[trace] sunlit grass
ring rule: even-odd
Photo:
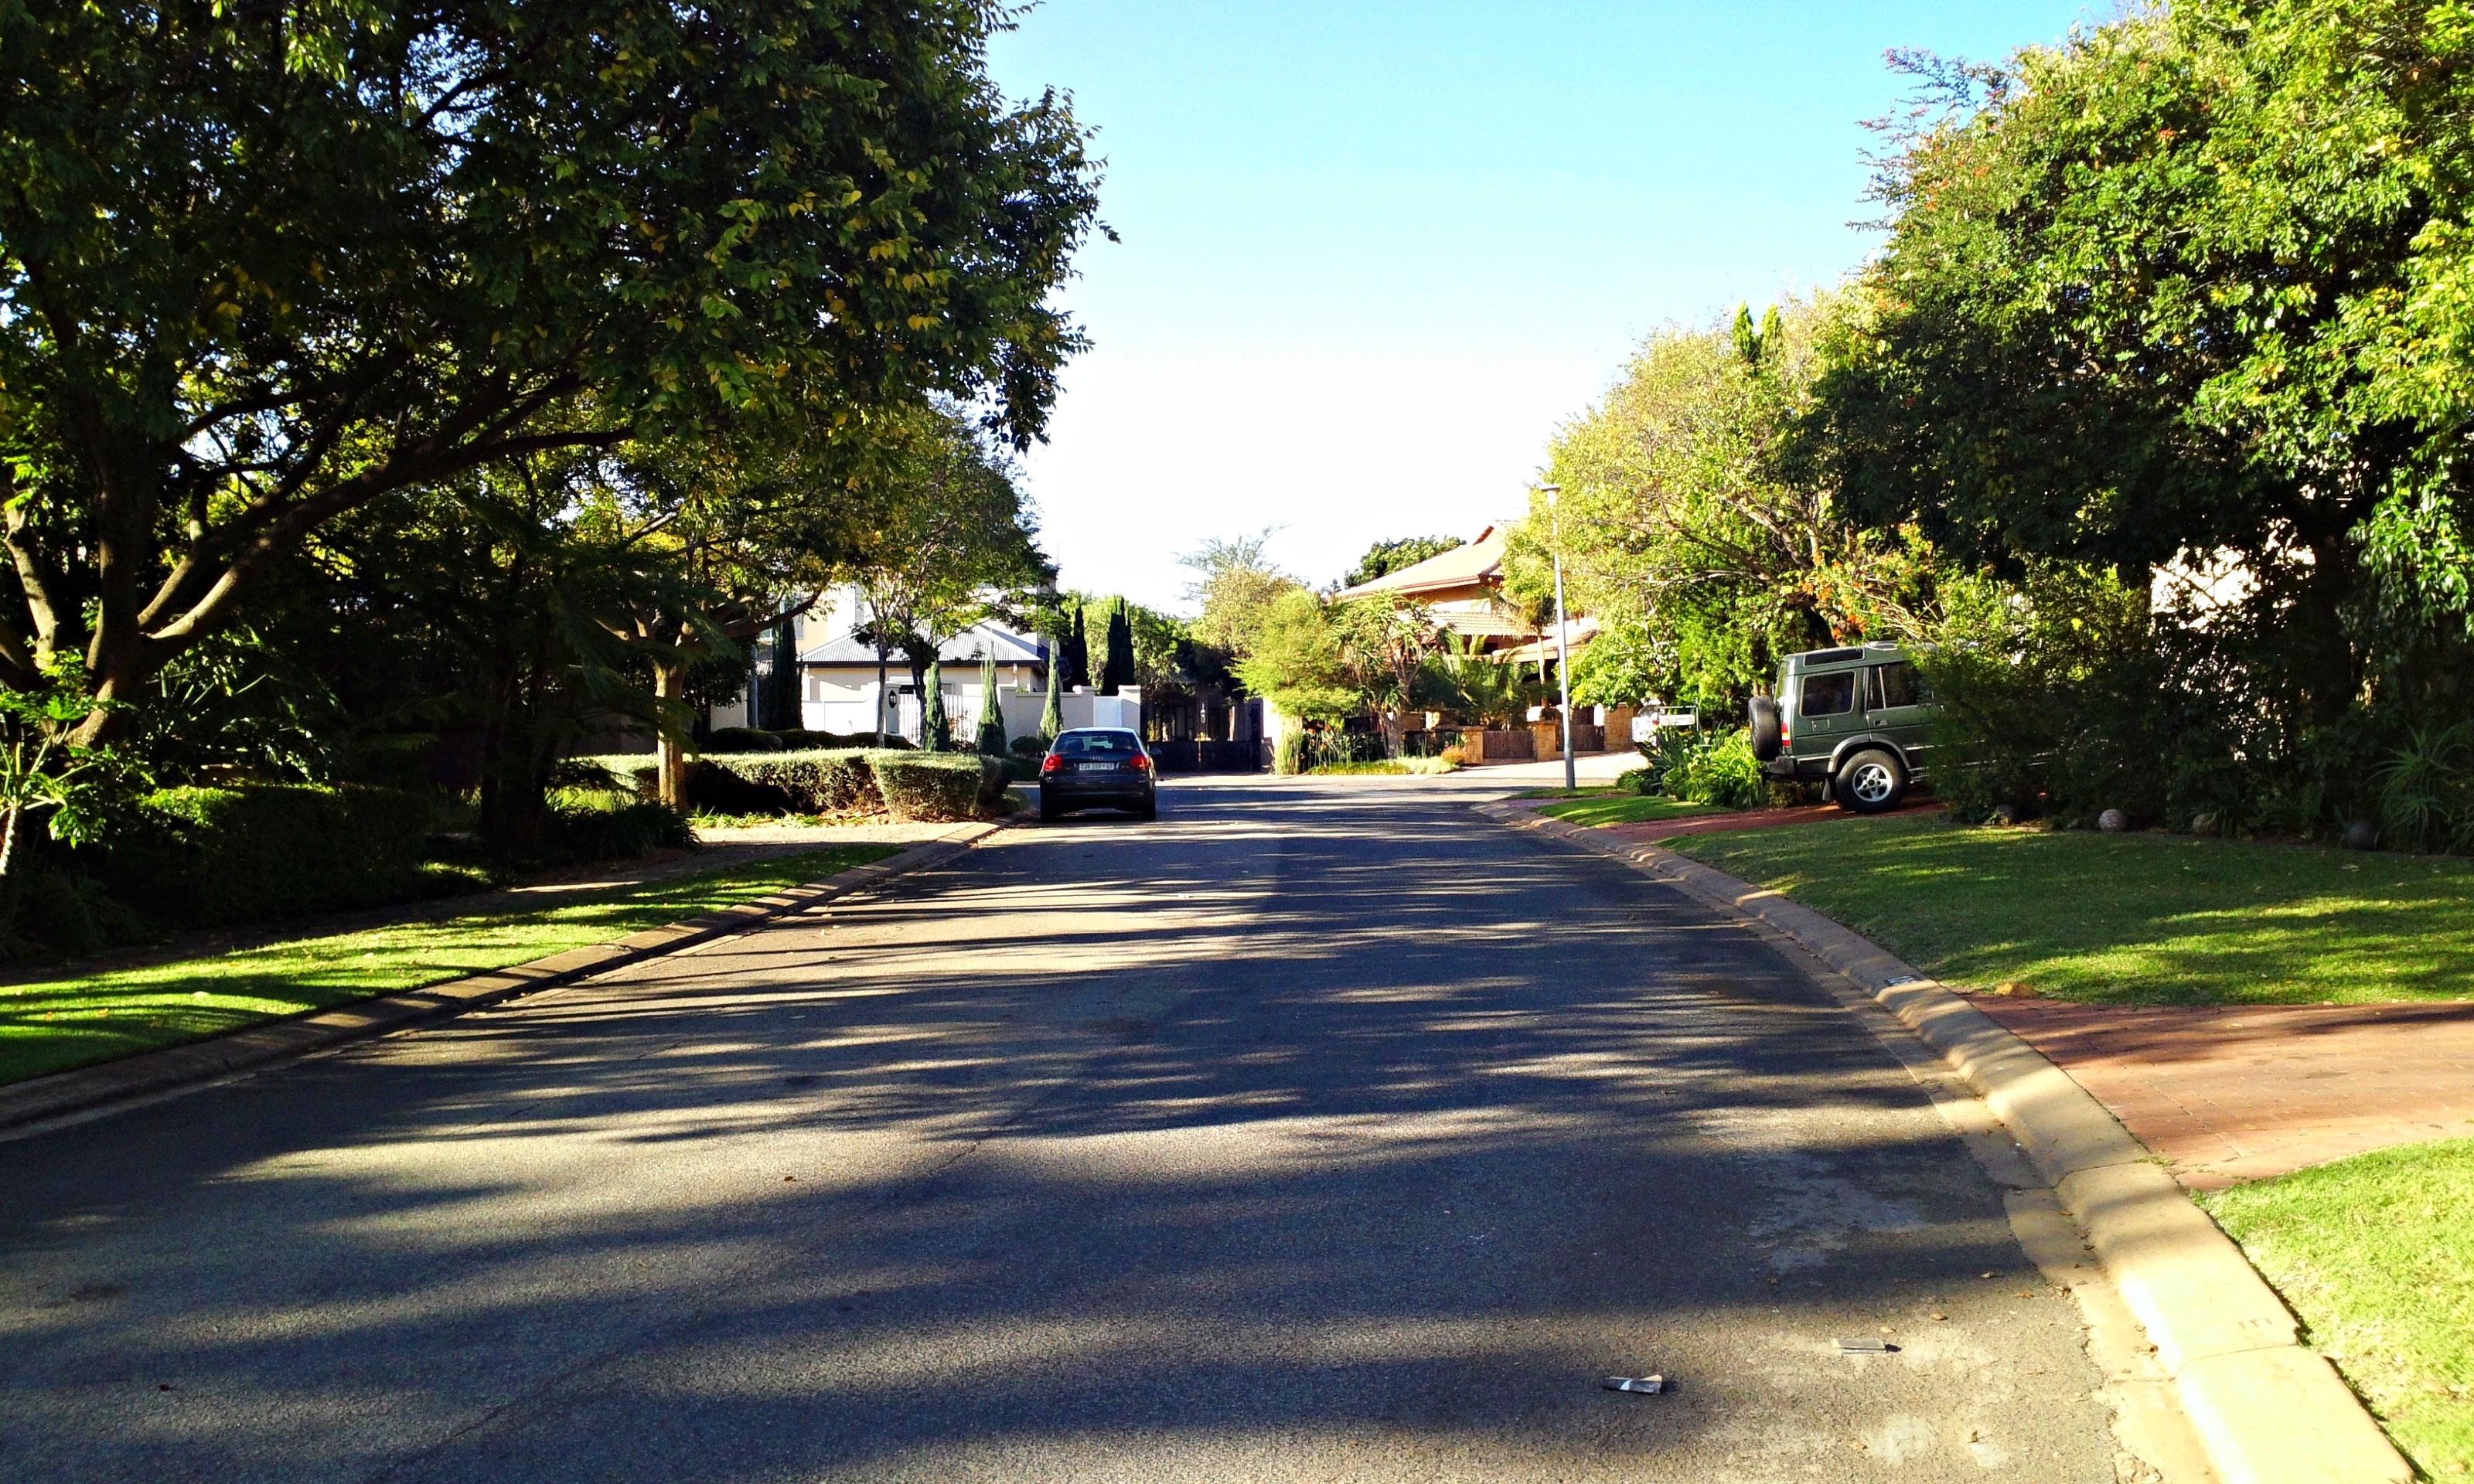
[[[1640,796],[1621,789],[1603,793],[1581,794],[1540,805],[1537,812],[1582,826],[1592,826],[1661,820],[1718,812],[1712,806],[1662,797]]]
[[[2455,1140],[2375,1152],[2198,1198],[2304,1320],[2311,1343],[2338,1365],[2426,1476],[2440,1477],[2474,1470],[2474,1140]]]
[[[577,893],[523,907],[277,943],[197,959],[0,987],[0,1082],[11,1082],[379,994],[401,992],[619,938],[826,876],[895,852],[895,846],[858,845],[806,851],[755,863]]]
[[[1784,891],[1950,982],[1978,988],[2015,980],[2054,998],[2119,1003],[2297,1003],[2445,999],[2474,995],[2474,861],[2149,834],[2114,835],[1962,826],[1929,816],[1840,820],[1795,828],[1707,834],[1672,842],[1669,848],[1753,882]]]

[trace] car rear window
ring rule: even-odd
[[[1804,717],[1844,714],[1852,711],[1854,704],[1856,671],[1844,671],[1831,674],[1808,676],[1804,679],[1799,698],[1798,714]]]
[[[1130,731],[1070,731],[1058,735],[1054,749],[1060,756],[1124,758],[1131,756],[1139,748],[1138,741]]]

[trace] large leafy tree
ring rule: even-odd
[[[849,417],[934,391],[985,401],[1011,438],[1035,436],[1076,332],[1044,303],[1091,221],[1093,174],[1072,117],[1055,98],[1012,105],[985,80],[982,48],[1006,12],[983,0],[648,3],[633,0],[458,0],[312,6],[267,0],[145,6],[0,5],[0,535],[11,560],[0,583],[0,682],[30,687],[57,656],[83,656],[97,706],[84,730],[105,730],[163,663],[232,617],[265,574],[332,520],[395,490],[449,483],[465,470],[559,446],[614,446],[642,433],[680,433],[796,398],[830,398]]]
[[[2150,566],[2231,555],[2249,583],[2254,675],[2272,678],[2297,723],[2326,722],[2364,696],[2386,624],[2462,623],[2474,576],[2465,436],[2474,412],[2474,37],[2462,5],[2413,0],[2184,0],[2020,55],[2007,69],[1927,65],[1928,111],[1886,161],[1879,185],[1893,229],[1820,391],[1809,443],[1857,513],[1884,526],[1912,521],[1953,556],[2013,573],[2043,558],[2111,567],[2143,584]]]
[[[1732,703],[1766,682],[1782,654],[1863,635],[1909,633],[1930,586],[1925,552],[1905,534],[1868,534],[1841,511],[1831,483],[1783,466],[1780,454],[1820,367],[1815,341],[1842,305],[1827,299],[1791,303],[1756,320],[1742,311],[1733,324],[1662,331],[1647,340],[1605,400],[1566,426],[1551,447],[1550,476],[1563,492],[1551,507],[1541,495],[1511,537],[1507,591],[1534,614],[1551,611],[1550,558],[1561,549],[1573,608],[1589,612],[1632,646],[1635,670],[1655,670],[1655,691],[1702,705]]]
[[[1262,627],[1270,620],[1273,606],[1293,590],[1303,590],[1302,583],[1269,559],[1268,543],[1274,531],[1269,530],[1226,539],[1211,539],[1178,560],[1195,575],[1184,595],[1200,609],[1192,629],[1196,639],[1242,658],[1263,641]],[[1302,612],[1292,604],[1290,613]]]
[[[1450,537],[1427,536],[1376,540],[1340,581],[1344,588],[1359,586],[1461,546],[1465,542]]]
[[[905,655],[924,704],[934,699],[929,677],[941,645],[971,625],[991,618],[1021,622],[1054,582],[1055,570],[1036,545],[1034,522],[1005,449],[954,408],[929,408],[888,422],[871,441],[867,487],[873,514],[852,559],[879,658],[881,699],[886,658],[897,650]]]

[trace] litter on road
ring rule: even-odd
[[[1602,1381],[1602,1388],[1613,1391],[1645,1394],[1659,1394],[1666,1388],[1661,1375],[1651,1375],[1644,1376],[1607,1376]]]
[[[1865,1336],[1837,1338],[1834,1343],[1841,1353],[1883,1353],[1895,1352],[1896,1347],[1881,1338]]]

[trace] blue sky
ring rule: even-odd
[[[1881,59],[1893,45],[1992,59],[2111,13],[2066,0],[1904,0],[1874,4],[1462,3],[1458,1],[1045,0],[992,49],[991,68],[1010,93],[1069,89],[1108,162],[1101,212],[1123,241],[1093,241],[1064,299],[1096,343],[1068,371],[1049,440],[1024,463],[1064,584],[1182,610],[1179,555],[1202,539],[1277,526],[1273,556],[1312,583],[1336,578],[1372,539],[1414,534],[1467,535],[1515,512],[1558,423],[1587,410],[1644,334],[1835,280],[1869,251],[1862,120],[1889,111],[1903,88]]]

